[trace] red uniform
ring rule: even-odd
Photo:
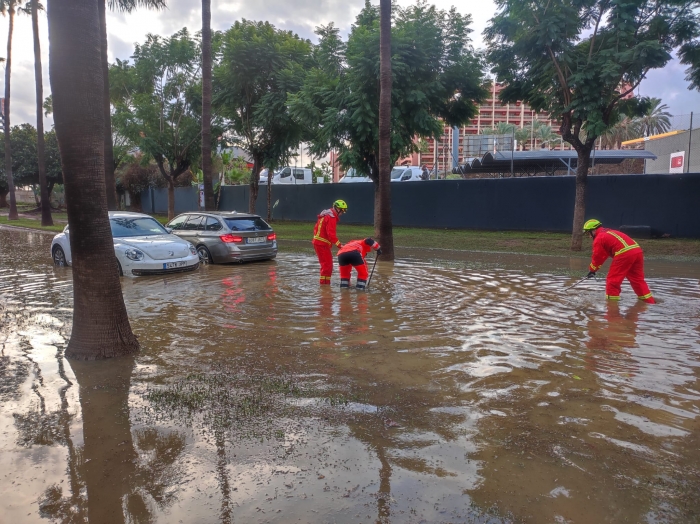
[[[341,244],[336,235],[336,228],[339,215],[334,209],[328,209],[321,212],[318,216],[317,222],[314,228],[313,244],[320,264],[320,285],[330,285],[330,283],[333,267],[333,258],[330,246],[334,245],[340,248]]]
[[[643,263],[643,253],[641,247],[625,233],[601,227],[596,229],[593,244],[592,260],[589,269],[596,272],[609,256],[613,258],[606,280],[606,299],[619,301],[622,281],[627,278],[640,299],[648,303],[656,303],[644,278]]]
[[[340,274],[341,280],[340,287],[343,288],[349,287],[352,268],[354,267],[357,272],[357,289],[365,289],[368,276],[368,271],[365,259],[366,255],[371,251],[380,249],[380,245],[377,242],[370,239],[363,239],[347,242],[338,252],[338,257]],[[367,243],[368,240],[372,240],[372,244]]]

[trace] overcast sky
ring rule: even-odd
[[[267,20],[277,27],[294,31],[302,37],[317,41],[313,32],[316,26],[333,22],[346,34],[365,0],[263,0],[247,1],[235,0],[224,3],[213,0],[212,5],[212,25],[215,30],[226,30],[236,19]],[[108,13],[109,59],[129,59],[135,42],[143,42],[148,33],[169,35],[186,26],[194,33],[201,28],[200,2],[196,0],[168,0],[169,9],[161,12],[141,10],[132,14]],[[11,125],[26,122],[35,123],[33,46],[30,17],[17,14],[13,41]],[[639,94],[661,98],[674,115],[687,115],[693,110],[700,124],[700,92],[687,90],[683,67],[675,60],[662,70],[653,71],[640,87]],[[473,20],[473,38],[475,47],[482,47],[483,43],[481,34],[494,11],[494,3],[488,0],[477,2],[461,2],[459,9],[471,13]],[[48,73],[48,43],[46,13],[41,13],[40,26],[44,75],[44,97],[50,93]],[[8,18],[0,18],[0,49],[6,49]],[[453,3],[449,0],[435,0],[434,4],[447,10]],[[0,64],[2,81],[4,93],[4,66]],[[409,5],[411,0],[399,0],[400,5]],[[54,123],[49,117],[44,124],[49,127]],[[0,50],[0,56],[5,56],[5,52]]]

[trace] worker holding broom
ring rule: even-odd
[[[369,274],[365,258],[370,251],[375,250],[379,256],[381,253],[381,245],[371,238],[366,238],[362,240],[354,240],[347,243],[338,251],[338,259],[340,274],[340,288],[349,288],[352,269],[353,267],[357,272],[357,278],[356,289],[361,290],[365,290]]]
[[[639,299],[647,303],[654,304],[655,300],[644,278],[643,261],[643,253],[641,247],[632,239],[622,232],[602,227],[602,223],[594,218],[585,222],[583,229],[593,240],[593,247],[592,258],[587,277],[592,279],[608,257],[613,258],[606,280],[606,299],[619,301],[622,281],[627,278]]]

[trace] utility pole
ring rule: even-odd
[[[689,142],[687,158],[687,168],[686,172],[688,172],[689,174],[690,168],[691,151],[692,143],[692,134],[693,116],[693,112],[691,112],[690,115],[689,137]]]

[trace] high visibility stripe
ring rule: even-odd
[[[620,300],[620,296],[616,296],[606,295],[606,299],[615,301],[619,301]]]
[[[645,295],[639,296],[637,297],[641,300],[645,300],[652,297],[653,296],[651,292]]]
[[[627,244],[625,240],[615,233],[609,230],[605,232],[613,236],[621,242],[624,247],[618,251],[613,254],[616,256],[627,251],[640,247],[636,242],[633,244]]]
[[[331,277],[329,276],[320,276],[320,279],[323,280],[331,280]]]
[[[315,240],[318,240],[326,243],[330,245],[331,245],[331,242],[328,240],[322,237],[316,235],[312,238]]]

